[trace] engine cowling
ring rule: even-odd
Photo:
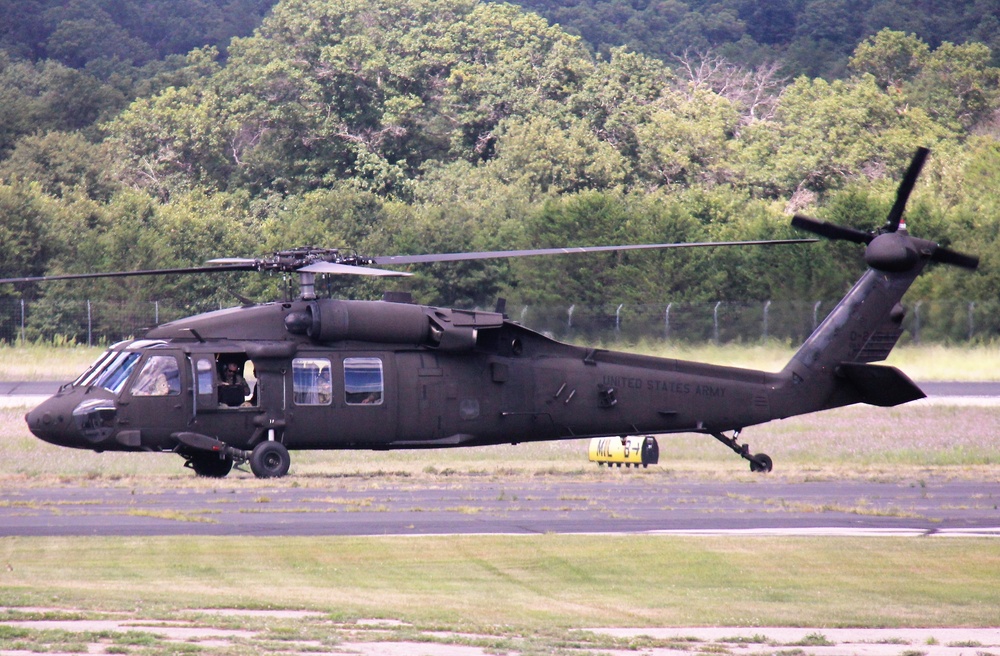
[[[445,309],[391,302],[321,299],[309,303],[303,311],[290,313],[285,319],[286,330],[294,334],[303,334],[320,343],[349,340],[382,343],[423,345],[446,351],[470,350],[474,349],[480,328],[500,327],[504,317],[499,313]]]

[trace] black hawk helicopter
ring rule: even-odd
[[[868,269],[781,371],[772,373],[563,344],[507,319],[499,303],[496,311],[447,309],[404,302],[319,299],[313,292],[316,274],[410,275],[374,267],[485,258],[714,245],[718,244],[664,244],[362,258],[332,250],[300,248],[261,259],[222,259],[194,268],[3,279],[0,284],[78,278],[244,270],[298,272],[301,298],[215,311],[159,325],[140,338],[115,344],[81,375],[25,416],[34,435],[55,445],[103,451],[158,451],[179,453],[199,476],[222,477],[247,461],[257,477],[281,477],[290,470],[289,450],[446,448],[548,440],[691,432],[713,436],[749,462],[752,471],[771,471],[772,459],[737,441],[746,426],[856,403],[893,406],[924,397],[921,390],[897,368],[870,364],[885,359],[902,333],[902,296],[929,261],[975,269],[979,259],[909,235],[902,220],[904,206],[929,151],[920,148],[905,175],[885,226],[869,233],[796,215],[791,224],[821,236],[864,244]],[[756,244],[815,240],[778,240]]]

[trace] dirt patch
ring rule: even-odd
[[[606,628],[590,629],[593,633],[625,639],[645,637],[658,641],[688,643],[691,649],[681,649],[681,653],[704,653],[707,645],[714,650],[723,647],[731,654],[750,654],[769,653],[773,648],[791,649],[798,648],[813,656],[841,656],[845,654],[864,656],[899,656],[903,654],[919,654],[923,656],[969,656],[975,654],[994,654],[1000,647],[1000,628],[939,628],[851,629],[764,627],[754,628],[736,628],[698,627],[697,628],[625,629]],[[652,656],[677,652],[676,650],[660,651],[655,648],[647,652],[639,651]]]
[[[165,618],[142,618],[123,613],[94,613],[64,608],[0,608],[0,626],[11,629],[0,641],[0,656],[11,656],[40,651],[51,653],[82,653],[123,653],[122,644],[140,645],[145,654],[174,653],[179,642],[210,651],[247,647],[252,649],[281,640],[281,653],[341,656],[484,656],[496,653],[516,654],[538,650],[542,644],[530,644],[522,637],[486,636],[436,630],[423,631],[404,621],[379,618],[334,623],[325,612],[307,610],[187,609]],[[925,656],[1000,655],[1000,628],[939,628],[847,629],[767,627],[673,627],[669,628],[598,628],[567,631],[561,640],[571,641],[578,656],[612,655],[655,656],[714,653],[754,656],[784,651],[820,656],[860,655],[865,656],[898,656],[910,654]],[[252,628],[264,622],[277,623],[282,627],[277,634],[268,629]],[[73,615],[93,615],[96,619],[75,619]],[[211,626],[214,617],[228,626]]]

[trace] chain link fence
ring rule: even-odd
[[[509,317],[529,327],[561,340],[597,343],[633,343],[647,339],[696,343],[757,343],[770,340],[799,344],[833,308],[837,301],[769,301],[752,303],[719,301],[710,303],[691,303],[521,306],[507,306]],[[141,335],[148,328],[172,320],[215,309],[220,306],[180,306],[165,302],[115,302],[92,300],[38,300],[0,299],[0,342],[37,341],[101,345]],[[905,343],[981,343],[994,341],[1000,333],[1000,302],[918,301],[907,305]]]

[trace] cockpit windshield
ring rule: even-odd
[[[141,355],[141,349],[162,344],[162,342],[152,340],[132,343],[132,350],[110,350],[106,352],[83,374],[72,384],[76,386],[95,386],[102,387],[117,394],[121,389]]]
[[[140,358],[140,353],[136,352],[120,352],[113,360],[104,367],[94,382],[94,385],[107,389],[117,394],[121,389],[133,368]]]
[[[98,374],[102,370],[109,360],[115,356],[116,352],[111,350],[105,352],[78,377],[72,384],[74,386],[84,386],[89,385]]]

